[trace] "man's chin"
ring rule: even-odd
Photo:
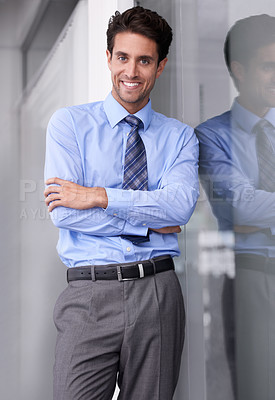
[[[124,102],[125,103],[135,104],[136,103],[140,103],[143,99],[142,97],[130,95],[121,95],[121,92],[119,95],[120,100]]]

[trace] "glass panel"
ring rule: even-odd
[[[218,225],[219,231],[210,221],[211,215],[202,199],[196,210],[198,225],[194,226],[194,218],[190,224],[190,229],[195,229],[198,234],[199,258],[197,266],[203,280],[204,331],[207,399],[211,399],[266,400],[274,398],[274,384],[270,377],[274,375],[274,349],[272,337],[274,320],[272,286],[274,271],[271,266],[274,249],[274,237],[272,233],[272,214],[266,208],[271,195],[264,189],[259,190],[258,177],[259,169],[252,129],[253,123],[260,116],[258,106],[263,103],[262,95],[268,86],[272,86],[274,77],[265,75],[265,84],[256,71],[264,60],[263,53],[266,61],[274,62],[274,50],[266,52],[266,44],[275,42],[275,30],[274,21],[257,23],[258,18],[244,22],[237,34],[231,37],[229,51],[232,56],[233,73],[241,80],[237,91],[234,86],[226,67],[223,56],[224,41],[227,33],[237,20],[264,13],[274,15],[275,5],[268,1],[248,1],[240,3],[234,0],[221,1],[211,0],[207,2],[198,0],[199,34],[199,54],[200,116],[201,122],[231,109],[230,112],[209,121],[198,129],[198,136],[200,140],[200,168],[202,181]],[[275,105],[274,100],[265,105],[266,109]],[[240,94],[240,95],[237,102],[233,99]]]
[[[192,126],[199,124],[200,107],[198,69],[198,25],[197,2],[192,0],[188,1],[175,0],[165,1],[148,0],[139,2],[143,7],[155,10],[166,19],[173,29],[174,35],[166,66],[163,74],[156,84],[151,97],[154,109],[168,116],[177,118]],[[179,242],[182,256],[175,260],[177,273],[181,283],[185,300],[187,316],[186,338],[182,361],[180,377],[174,400],[191,399],[197,400],[205,398],[205,366],[204,357],[205,349],[203,331],[203,282],[198,273],[197,266],[198,249],[197,237],[201,214],[207,224],[209,217],[207,213],[196,213],[192,218],[193,222],[188,224],[188,228],[184,227],[179,237]],[[206,200],[200,204],[203,209],[208,207]]]
[[[202,281],[203,328],[205,375],[205,399],[214,399],[233,400],[235,387],[235,361],[234,357],[235,339],[235,327],[233,315],[233,298],[232,287],[235,269],[233,246],[234,246],[234,237],[231,231],[218,231],[217,221],[212,214],[208,199],[214,192],[210,189],[207,197],[203,187],[201,187],[201,195],[193,217],[188,227],[193,233],[192,239],[197,242],[196,251],[199,256],[195,263],[194,268],[198,273],[197,278]],[[202,122],[209,118],[222,113],[230,107],[230,78],[226,69],[223,57],[223,44],[228,28],[228,0],[222,2],[215,0],[211,0],[206,3],[202,0],[198,0],[198,58],[199,68],[198,77],[200,104],[198,122]],[[188,260],[194,259],[194,254],[187,254]]]
[[[274,168],[273,164],[274,154],[261,156],[258,149],[259,166],[253,139],[240,140],[242,130],[231,115],[226,126],[225,116],[210,123],[211,129],[203,128],[201,172],[204,185],[195,213],[179,238],[183,254],[177,261],[177,270],[182,284],[188,317],[182,369],[175,399],[248,400],[269,400],[275,398],[274,374],[275,370],[274,329],[274,234],[273,193],[268,194],[268,190],[262,185],[259,198],[258,180],[263,181],[262,172],[264,160],[269,159],[271,167],[265,179],[269,184]],[[223,48],[226,35],[231,26],[238,20],[254,15],[264,14],[275,15],[275,2],[253,0],[240,2],[236,0],[177,0],[161,1],[147,0],[138,2],[143,6],[154,9],[166,18],[174,29],[174,40],[164,81],[160,80],[152,98],[154,108],[167,115],[171,115],[195,127],[200,123],[229,110],[234,99],[238,94],[224,63]],[[246,79],[245,105],[247,109],[259,116],[259,102],[266,101],[264,112],[275,105],[273,95],[269,96],[274,90],[274,31],[270,27],[270,47],[257,54],[260,65],[263,55],[266,59],[270,73],[262,76],[249,68],[252,64],[235,65],[235,72],[241,80],[250,78],[250,87]],[[259,28],[263,32],[253,37],[259,48],[264,45],[260,43],[266,23],[262,23]],[[239,111],[239,124],[243,123],[245,113]],[[268,119],[275,124],[275,116],[271,112]],[[274,148],[275,143],[269,127],[269,135]],[[246,46],[242,53],[248,52]],[[240,254],[246,252],[248,257]]]

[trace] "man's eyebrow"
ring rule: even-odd
[[[152,61],[154,61],[154,58],[152,56],[146,55],[142,55],[137,58],[142,59],[146,59]]]
[[[113,54],[116,56],[121,56],[128,57],[128,53],[126,53],[122,51],[117,51]],[[137,58],[139,59],[146,59],[152,61],[155,59],[151,56],[147,55],[142,55]]]
[[[117,56],[127,56],[128,54],[124,52],[120,51],[116,51],[114,54]]]

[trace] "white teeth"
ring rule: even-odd
[[[138,86],[138,83],[123,82],[126,86],[131,87]]]

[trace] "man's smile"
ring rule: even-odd
[[[140,84],[140,82],[131,82],[123,81],[122,79],[121,83],[129,89],[137,88]]]

